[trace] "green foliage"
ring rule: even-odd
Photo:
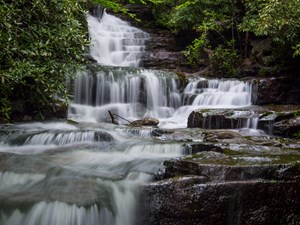
[[[26,0],[8,1],[10,0],[1,0],[0,9],[0,49],[0,76],[2,80],[0,91],[1,98],[0,111],[0,117],[9,120],[10,114],[17,110],[14,103],[21,100],[25,102],[23,110],[29,110],[34,112],[34,117],[43,117],[43,113],[53,110],[55,99],[59,97],[67,100],[65,89],[65,80],[74,74],[74,72],[79,65],[84,62],[84,58],[85,48],[88,43],[86,31],[85,13],[76,0],[34,0],[30,1]]]
[[[259,36],[268,36],[272,38],[275,42],[283,46],[288,48],[293,51],[294,56],[300,55],[300,35],[299,31],[300,27],[300,0],[290,0],[286,1],[278,0],[246,0],[247,13],[243,21],[239,27],[244,31],[250,31],[254,33]]]
[[[296,138],[300,139],[300,130],[296,132],[293,134],[293,137]]]
[[[240,1],[230,0],[218,0],[214,1],[210,0],[183,0],[177,1],[166,0],[157,2],[154,8],[154,14],[159,24],[160,24],[168,28],[174,33],[180,35],[180,32],[187,31],[194,34],[198,37],[188,44],[185,51],[182,51],[187,58],[190,65],[197,65],[207,61],[207,53],[205,52],[205,48],[209,49],[213,49],[219,45],[231,40],[237,32],[237,24],[238,19],[237,17],[241,10],[239,8]]]
[[[210,57],[210,62],[212,66],[213,73],[218,76],[227,77],[235,77],[239,75],[240,71],[239,67],[240,63],[240,58],[237,52],[233,47],[232,49],[233,43],[229,42],[227,46],[225,46],[225,47],[221,45],[216,48],[213,52]]]
[[[186,0],[177,1],[167,0],[162,1],[157,1],[155,5],[153,6],[154,10],[154,14],[160,24],[165,26],[171,29],[175,34],[183,30],[192,30],[200,32],[206,31],[211,28],[215,30],[220,28],[219,24],[220,25],[227,23],[228,15],[230,15],[230,11],[232,8],[229,0],[219,0],[215,1],[207,0],[196,0],[192,1]]]
[[[191,45],[187,46],[186,50],[183,51],[183,54],[187,57],[189,65],[197,65],[201,63],[204,63],[206,55],[204,49],[207,45],[207,41],[205,33],[200,38],[196,38],[192,43]]]
[[[276,71],[291,61],[292,56],[296,57],[300,55],[300,0],[290,0],[286,1],[280,0],[183,0],[176,1],[170,0],[144,0],[147,2],[151,2],[154,15],[159,25],[169,28],[175,34],[179,35],[189,33],[194,33],[196,38],[187,43],[187,47],[184,53],[187,57],[190,64],[195,65],[202,63],[205,56],[202,49],[207,48],[213,50],[231,40],[235,40],[236,48],[241,55],[249,56],[249,48],[250,38],[257,36],[270,37],[276,44],[276,50],[272,56],[273,60],[270,66],[274,67]]]

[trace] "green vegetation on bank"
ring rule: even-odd
[[[168,0],[151,0],[147,2],[152,5],[152,10],[156,20],[157,25],[161,25],[166,27],[176,34],[181,35],[188,33],[193,33],[196,37],[189,43],[184,53],[192,65],[198,65],[206,61],[211,64],[216,73],[222,72],[224,76],[237,76],[239,72],[238,64],[242,64],[242,59],[249,57],[251,40],[270,38],[273,42],[272,56],[270,58],[270,64],[284,67],[300,55],[300,0],[294,0],[285,1],[279,0],[182,0],[178,1]]]
[[[57,98],[62,98],[65,102],[68,98],[65,86],[66,80],[74,74],[77,67],[84,62],[84,55],[88,41],[87,28],[84,10],[76,0],[34,0],[30,1],[24,0],[10,1],[6,0],[2,0],[0,6],[0,42],[1,46],[0,59],[0,76],[1,80],[0,97],[0,116],[4,122],[9,120],[14,112],[27,113],[35,119],[43,119],[45,114],[54,110]]]

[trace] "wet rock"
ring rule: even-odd
[[[157,137],[159,137],[165,134],[170,134],[174,133],[174,130],[160,129],[155,129],[151,132],[152,136]]]
[[[259,126],[258,127],[263,130],[267,133],[269,134],[273,134],[279,136],[292,138],[293,137],[300,131],[300,112],[299,107],[293,107],[294,111],[282,111],[283,109],[282,108],[276,109],[281,111],[268,111],[264,113],[260,116],[259,122]],[[284,109],[287,110],[289,109]]]
[[[164,225],[168,224],[177,225],[227,225],[250,224],[263,224],[267,225],[278,224],[292,224],[296,221],[300,221],[299,197],[300,191],[300,183],[293,181],[275,181],[267,180],[235,181],[215,183],[203,183],[203,180],[193,178],[186,177],[178,179],[172,179],[162,182],[154,183],[144,187],[140,208],[144,217],[140,218],[141,224],[150,225]]]
[[[252,107],[254,108],[236,110],[228,109],[224,110],[224,109],[195,110],[189,115],[188,120],[187,126],[191,128],[197,127],[207,129],[232,129],[249,128],[260,129],[268,134],[291,138],[296,136],[300,131],[300,107],[297,105],[281,105],[283,106]],[[207,137],[207,140],[212,141],[217,141],[216,135],[219,135],[218,139],[223,139],[221,133],[213,133],[213,137]]]
[[[144,215],[139,218],[139,224],[164,225],[168,224],[177,225],[211,225],[268,224],[292,224],[296,221],[300,221],[299,197],[300,191],[300,172],[299,167],[300,153],[299,142],[283,138],[277,139],[273,137],[243,137],[236,132],[223,130],[209,130],[202,133],[204,143],[194,143],[199,146],[199,151],[192,152],[192,154],[178,159],[169,160],[164,162],[164,173],[160,175],[159,180],[143,186],[138,215]],[[207,143],[207,141],[217,141],[217,143]],[[220,151],[212,150],[219,147]]]
[[[165,167],[165,176],[166,178],[190,175],[204,176],[211,182],[238,181],[243,181],[256,179],[273,180],[289,180],[298,179],[295,175],[300,175],[299,171],[294,167],[289,165],[281,164],[272,164],[260,165],[256,164],[250,165],[254,162],[247,162],[247,165],[244,165],[239,161],[228,155],[222,153],[214,152],[202,152],[192,156],[188,156],[182,159],[178,160],[169,160],[164,163]]]
[[[220,141],[220,140],[224,142],[226,140],[230,140],[230,142],[237,143],[241,141],[237,141],[237,139],[241,139],[242,137],[239,133],[232,131],[228,131],[220,130],[215,132],[205,131],[204,134],[204,141],[212,142],[216,142]]]
[[[136,120],[130,123],[130,126],[138,127],[143,126],[157,126],[159,124],[159,120],[155,118],[147,117],[149,118],[139,119],[141,120]]]
[[[144,217],[140,218],[140,224],[172,224],[179,225],[183,224],[196,225],[203,224],[207,225],[224,224],[232,225],[245,224],[287,224],[300,219],[300,210],[298,206],[300,202],[297,197],[300,193],[300,172],[297,160],[295,164],[270,164],[270,161],[267,165],[254,164],[250,162],[246,165],[238,164],[234,164],[234,157],[222,153],[212,152],[202,152],[191,156],[187,156],[178,160],[169,160],[165,162],[165,179],[145,185],[142,190],[143,192],[140,209],[141,213]]]
[[[247,122],[251,123],[251,119],[258,118],[258,114],[256,112],[247,110],[230,110],[232,109],[226,110],[218,109],[206,110],[207,109],[203,110],[194,111],[189,115],[188,120],[187,126],[190,127],[197,127],[209,129],[236,129],[238,128],[247,127]]]
[[[200,152],[207,151],[212,151],[216,152],[223,153],[223,149],[221,147],[211,144],[198,143],[194,143],[189,145],[190,150],[190,154],[196,154]]]
[[[255,79],[253,80],[254,86],[253,88],[255,91],[257,93],[253,103],[258,105],[275,104],[300,104],[300,88],[299,90],[300,83],[300,79],[293,77],[294,78],[288,77],[278,77],[274,78]]]
[[[157,129],[152,132],[152,135],[157,139],[163,141],[168,141],[187,142],[199,142],[203,141],[203,139],[202,130],[200,129],[195,128],[193,129],[179,129],[171,130],[165,129],[167,130],[161,129]]]
[[[286,137],[295,137],[296,134],[300,132],[300,116],[296,117],[291,119],[283,120],[279,122],[274,123],[273,131],[274,135],[276,135]]]

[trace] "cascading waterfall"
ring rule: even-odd
[[[167,73],[144,70],[137,70],[133,73],[127,71],[122,69],[123,75],[119,75],[120,70],[116,71],[103,72],[99,72],[96,76],[92,76],[85,73],[79,75],[75,83],[75,103],[72,107],[70,116],[78,117],[77,119],[97,121],[108,121],[108,115],[107,111],[109,110],[130,120],[134,120],[145,116],[146,115],[161,118],[166,118],[171,117],[174,112],[181,104],[181,97],[178,83],[173,75]]]
[[[6,136],[1,135],[0,158],[0,224],[9,225],[96,225],[100,224],[113,225],[133,225],[135,221],[135,210],[137,206],[139,193],[139,185],[153,178],[152,174],[162,167],[164,160],[168,158],[179,157],[187,151],[185,147],[178,144],[142,142],[134,137],[129,136],[107,127],[103,129],[89,125],[85,127],[79,127],[63,123],[50,123],[41,125],[40,123],[32,123],[25,126],[21,125],[11,126]]]
[[[187,85],[183,91],[178,78],[175,74],[141,69],[132,70],[110,67],[104,69],[95,74],[90,74],[86,72],[79,73],[75,82],[74,103],[70,111],[70,117],[80,121],[99,122],[109,122],[108,110],[131,121],[148,116],[154,117],[160,120],[159,126],[167,128],[182,127],[186,127],[188,115],[195,109],[204,108],[236,108],[250,106],[252,94],[252,85],[247,82],[235,80],[225,80],[215,79],[209,80],[202,78],[190,79]],[[109,14],[104,11],[103,15],[101,19],[88,15],[89,29],[92,41],[90,49],[90,54],[101,64],[113,66],[126,66],[137,67],[140,63],[145,55],[145,43],[150,38],[148,34]],[[120,123],[128,123],[125,121],[120,121]]]
[[[104,10],[102,17],[99,19],[88,14],[87,19],[89,28],[89,32],[92,42],[90,46],[90,54],[98,63],[103,65],[118,66],[123,66],[138,67],[143,59],[145,52],[145,43],[149,38],[149,34],[129,25],[129,23],[122,20],[114,16],[107,14]]]
[[[168,128],[179,127],[186,127],[188,115],[195,109],[220,108],[238,108],[251,106],[252,87],[251,83],[235,80],[220,80],[216,79],[210,80],[200,78],[190,81],[183,91],[179,81],[174,74],[170,73],[146,70],[127,71],[126,69],[118,69],[117,71],[99,72],[95,76],[85,73],[80,74],[75,83],[75,103],[72,107],[70,117],[74,117],[78,120],[100,122],[109,122],[110,120],[107,111],[109,110],[130,120],[138,119],[147,116],[151,116],[157,118],[161,121],[159,126]],[[119,75],[120,71],[122,71],[123,75]]]
[[[149,115],[160,119],[159,127],[185,127],[188,114],[198,108],[237,108],[251,105],[251,83],[234,80],[223,80],[191,79],[185,89],[174,74],[157,71],[123,68],[127,67],[139,67],[146,55],[145,44],[149,38],[148,34],[105,12],[100,19],[89,15],[87,17],[91,39],[90,54],[99,64],[104,65],[102,70],[92,74],[88,71],[79,71],[74,88],[74,101],[69,110],[69,118],[83,123],[72,124],[61,122],[19,124],[1,128],[0,147],[0,224],[9,225],[135,225],[135,210],[138,203],[139,185],[153,178],[152,174],[160,169],[166,159],[182,156],[187,153],[186,146],[176,143],[160,143],[152,141],[148,130],[137,134],[133,131],[123,132],[126,128],[103,122],[110,122],[107,112],[109,110],[129,120],[139,119]]]

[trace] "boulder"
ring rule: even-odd
[[[138,224],[153,225],[227,225],[252,224],[293,224],[294,221],[300,221],[299,195],[300,193],[300,172],[298,164],[241,165],[230,162],[229,158],[235,159],[225,154],[214,152],[203,152],[195,156],[191,156],[178,160],[170,160],[165,162],[165,179],[153,182],[142,187],[142,192],[138,214],[141,215]],[[218,165],[215,160],[220,160]]]
[[[213,183],[209,182],[205,183],[205,178],[197,176],[174,178],[161,182],[153,183],[144,187],[142,197],[140,200],[141,206],[139,215],[145,215],[140,218],[139,224],[148,225],[235,225],[246,224],[253,225],[262,224],[266,225],[281,224],[294,224],[300,220],[299,196],[300,192],[300,182],[292,181],[280,181],[256,179],[247,181],[236,181]]]
[[[258,128],[263,130],[267,133],[269,134],[273,134],[279,136],[292,138],[300,132],[300,108],[298,107],[294,107],[295,110],[291,111],[270,111],[263,113],[260,117],[258,125]]]
[[[155,118],[148,117],[143,119],[137,120],[136,120],[130,123],[129,126],[139,127],[142,126],[157,126],[159,124],[159,120]]]
[[[253,82],[253,89],[254,93],[253,104],[259,105],[276,104],[284,104],[282,105],[291,104],[300,104],[300,88],[299,90],[300,82],[300,78],[284,77],[274,77],[272,78],[260,78],[252,80]]]
[[[208,110],[206,109],[204,110],[195,110],[189,115],[188,120],[187,126],[191,128],[196,127],[208,129],[234,129],[246,127],[248,122],[250,123],[252,118],[258,118],[258,114],[256,112],[249,110],[239,110],[225,109],[227,110],[219,109],[212,109]]]

